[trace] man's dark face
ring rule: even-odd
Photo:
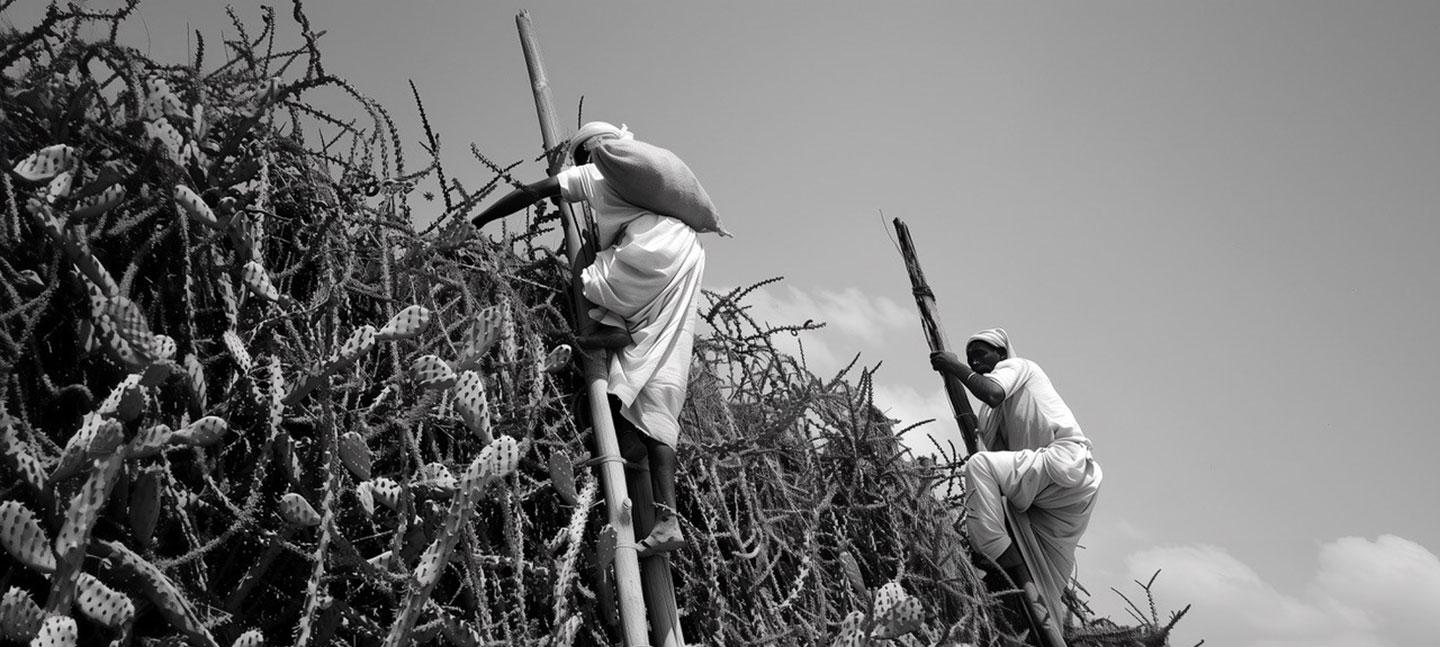
[[[974,372],[983,374],[991,372],[997,363],[1005,358],[1005,353],[1000,349],[988,343],[976,340],[969,343],[966,348],[968,364]]]
[[[574,163],[577,167],[588,163],[590,152],[583,143],[582,145],[576,148],[574,154]]]

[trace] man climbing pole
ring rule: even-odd
[[[1038,623],[1051,619],[1055,628],[1063,619],[1051,617],[1074,567],[1074,552],[1093,511],[1103,472],[1091,453],[1092,446],[1044,371],[1033,361],[1018,357],[1005,329],[995,328],[978,332],[966,341],[967,363],[946,351],[931,352],[930,360],[935,370],[958,378],[982,404],[978,411],[980,439],[986,449],[972,454],[964,465],[969,540],[983,555],[999,565],[1014,584],[1023,590]],[[1006,530],[1005,504],[1028,520],[1029,532],[1017,533],[1019,541],[1034,540],[1028,555],[1033,574],[1026,566],[1026,558]],[[1041,604],[1037,589],[1050,604]]]
[[[598,252],[593,263],[581,271],[582,294],[596,307],[589,314],[602,324],[595,334],[576,337],[582,347],[609,350],[609,397],[623,454],[631,462],[648,455],[657,510],[655,527],[639,544],[641,557],[675,550],[686,543],[675,513],[675,449],[679,432],[678,418],[686,396],[700,286],[706,257],[696,234],[711,231],[724,234],[708,196],[685,164],[667,150],[636,141],[628,129],[597,121],[585,124],[569,142],[568,151],[575,165],[552,177],[515,189],[472,219],[477,227],[521,210],[538,201],[558,196],[569,202],[588,202],[594,215]]]

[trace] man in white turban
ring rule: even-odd
[[[969,540],[977,550],[1000,566],[1011,579],[1029,593],[1036,587],[1044,594],[1046,606],[1034,610],[1059,619],[1059,599],[1069,580],[1074,564],[1074,552],[1093,511],[1103,472],[1091,453],[1092,445],[1044,371],[1033,361],[1018,357],[1005,329],[995,328],[978,332],[966,341],[967,362],[960,362],[952,352],[932,352],[931,363],[936,370],[958,378],[981,403],[978,411],[979,435],[985,449],[970,456],[964,467]],[[1005,503],[1018,516],[1016,538],[1025,544],[1034,574],[1027,569],[1021,550],[1007,533]],[[1033,594],[1028,602],[1036,608]]]
[[[657,506],[655,528],[639,544],[642,556],[674,550],[685,543],[675,512],[676,447],[679,433],[678,418],[686,396],[700,288],[706,258],[696,230],[688,222],[694,214],[662,214],[636,203],[645,203],[674,186],[663,177],[646,176],[642,182],[625,183],[624,171],[603,172],[592,160],[592,153],[609,143],[634,141],[630,132],[602,121],[585,124],[571,141],[568,150],[576,164],[557,175],[512,191],[473,219],[476,227],[516,212],[539,200],[558,196],[568,201],[589,203],[596,227],[598,252],[593,263],[581,271],[583,294],[596,308],[589,314],[602,324],[598,333],[576,339],[582,346],[610,349],[608,389],[622,451],[631,461],[648,455]],[[659,150],[670,164],[666,172],[690,171],[667,151],[637,142],[642,156]],[[700,194],[713,222],[713,207],[691,175],[687,179]]]

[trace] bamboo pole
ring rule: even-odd
[[[926,281],[907,226],[900,218],[894,218],[893,223],[897,233],[902,254],[910,280],[926,338],[932,352],[947,350],[946,337],[939,320],[933,292]],[[968,454],[975,454],[978,450],[977,432],[978,423],[960,379],[943,373],[942,379]]]
[[[627,494],[623,464],[608,401],[608,383],[605,350],[581,352],[580,357],[597,449],[600,454],[600,473],[606,500],[609,523],[616,533],[614,564],[617,593],[624,644],[630,647],[646,645],[646,616],[632,516],[632,504]],[[560,132],[548,81],[544,71],[539,45],[528,11],[523,10],[515,17],[531,82],[544,145],[547,151],[553,150],[565,139]],[[595,248],[582,236],[585,231],[565,200],[556,199],[563,221],[566,251],[572,270],[572,294],[581,334],[593,332],[596,323],[588,316],[589,306],[580,289],[580,270],[593,262]],[[563,156],[552,155],[547,171],[552,176],[562,168]]]
[[[925,278],[907,226],[901,219],[895,218],[893,222],[897,235],[927,341],[932,351],[947,351],[946,339],[936,311],[934,295]],[[968,454],[973,455],[979,450],[977,436],[978,422],[960,380],[948,374],[942,374],[946,391],[962,435]],[[1023,602],[1024,612],[1034,632],[1034,637],[1042,647],[1067,647],[1058,624],[1058,616],[1052,612],[1050,622],[1042,622],[1028,603]],[[1026,544],[1015,537],[1015,529],[1007,525],[1007,532],[1021,551],[1026,568],[1032,573],[1036,571],[1031,565],[1035,559],[1028,552]],[[1046,603],[1043,595],[1037,591],[1042,603]],[[1012,512],[1006,503],[1007,515]],[[1025,512],[1013,512],[1023,517]]]
[[[675,599],[670,560],[667,554],[651,555],[641,560],[643,587],[650,620],[650,637],[653,645],[660,647],[683,647],[684,639],[679,620],[678,607]],[[655,524],[655,509],[648,460],[641,460],[641,467],[630,481],[630,494],[635,504],[634,513],[637,536],[647,536]]]

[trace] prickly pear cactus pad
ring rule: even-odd
[[[136,12],[57,4],[30,31],[0,31],[0,475],[0,639],[14,644],[219,645],[611,645],[617,642],[611,561],[617,549],[599,486],[574,321],[556,215],[544,206],[493,231],[475,232],[468,219],[514,181],[509,171],[476,152],[482,171],[453,175],[435,159],[411,160],[402,144],[423,133],[423,150],[439,149],[417,87],[414,106],[385,108],[324,67],[322,34],[297,0],[283,12],[253,4],[231,11],[231,24],[196,26],[190,60],[156,61],[107,35]],[[681,433],[678,518],[690,545],[670,555],[685,635],[695,644],[777,644],[1009,644],[959,534],[957,457],[914,461],[872,399],[871,372],[852,368],[823,379],[775,348],[770,338],[815,327],[756,323],[742,302],[751,287],[706,297]],[[873,590],[884,582],[905,593],[880,610]]]

